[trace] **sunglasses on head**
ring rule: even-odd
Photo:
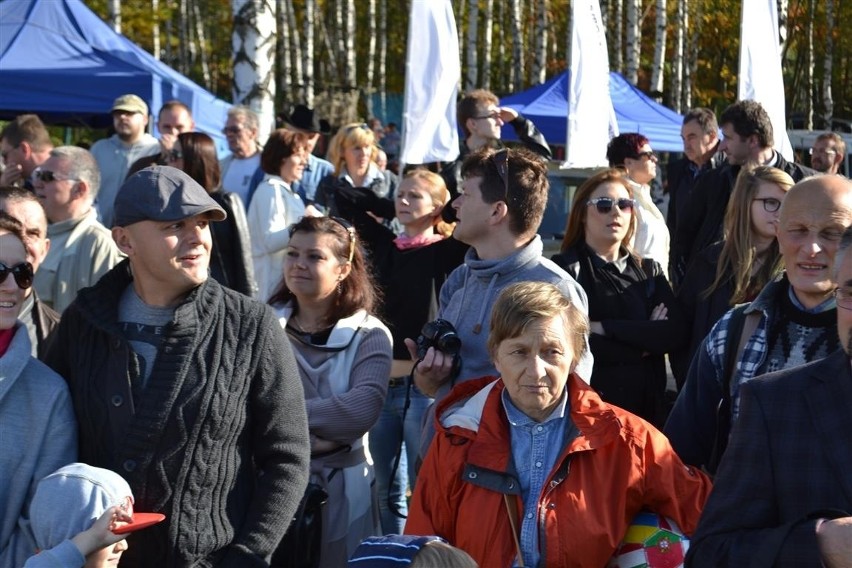
[[[354,256],[357,236],[356,231],[352,224],[342,218],[334,216],[329,217],[329,218],[339,224],[347,231],[349,239],[349,253],[348,262],[352,263]]]
[[[503,182],[504,186],[504,196],[507,201],[509,197],[509,174],[508,169],[509,165],[508,154],[508,149],[503,149],[491,155],[491,159],[497,170],[499,176]]]
[[[604,214],[610,213],[615,205],[622,211],[632,210],[635,203],[633,199],[626,198],[622,198],[615,200],[608,197],[600,197],[598,198],[587,200],[586,206],[590,206],[594,205],[598,212]]]
[[[33,279],[33,270],[32,265],[28,262],[23,262],[13,266],[8,266],[4,263],[0,261],[0,284],[2,284],[11,273],[17,285],[21,289],[26,289],[31,287]]]

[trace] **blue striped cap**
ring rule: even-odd
[[[434,541],[447,542],[442,538],[437,536],[387,535],[386,536],[365,538],[359,545],[348,563],[348,567],[367,568],[392,568],[408,566],[423,546],[429,542]]]

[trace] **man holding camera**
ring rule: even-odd
[[[589,313],[586,294],[573,278],[552,262],[542,257],[543,243],[536,233],[544,214],[549,188],[546,163],[537,155],[525,149],[503,149],[481,148],[466,158],[462,167],[462,191],[453,204],[458,220],[452,237],[471,246],[463,264],[453,271],[440,291],[438,317],[452,324],[461,342],[457,356],[435,347],[447,343],[447,330],[439,327],[440,334],[435,334],[435,321],[431,325],[432,338],[422,336],[419,356],[417,342],[407,338],[406,343],[416,363],[412,373],[415,385],[424,393],[440,401],[456,383],[497,373],[490,359],[487,343],[491,306],[502,289],[511,284],[523,281],[540,281],[553,283],[584,312]],[[587,382],[591,375],[592,357],[587,346],[577,366],[577,373]],[[421,449],[423,456],[434,433],[432,420],[427,418]]]

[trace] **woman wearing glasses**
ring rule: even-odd
[[[261,155],[260,163],[265,175],[255,191],[248,209],[248,216],[252,255],[258,288],[258,300],[268,301],[280,279],[290,235],[289,227],[305,215],[306,210],[304,202],[291,185],[301,178],[307,163],[307,136],[287,129],[277,129],[269,136]]]
[[[733,306],[752,301],[768,282],[772,281],[784,268],[776,237],[776,229],[781,205],[787,192],[794,184],[794,180],[783,170],[766,166],[743,168],[738,177],[726,210],[722,240],[706,248],[691,263],[678,290],[677,296],[691,331],[690,340],[684,349],[671,354],[672,370],[680,388],[685,380],[689,365],[699,345],[719,318]]]
[[[657,261],[636,255],[629,245],[638,221],[631,185],[621,169],[609,169],[592,176],[578,188],[569,216],[560,254],[554,256],[553,260],[575,278],[586,292],[589,301],[590,337],[589,343],[594,359],[591,383],[605,401],[621,407],[657,425],[663,424],[663,398],[666,386],[665,354],[682,346],[685,326],[671,288]]]
[[[347,208],[345,203],[339,203],[335,196],[340,192],[348,192],[358,194],[369,192],[380,198],[388,197],[392,199],[399,181],[392,172],[380,170],[376,163],[378,148],[374,133],[367,124],[353,123],[343,127],[334,135],[329,144],[328,159],[334,167],[334,173],[321,180],[317,189],[317,203],[327,209],[329,214],[349,218],[353,212]]]
[[[355,229],[345,221],[327,217],[305,217],[291,227],[282,280],[270,301],[289,337],[298,363],[306,399],[312,456],[311,465],[312,481],[321,485],[329,495],[322,517],[321,566],[344,566],[362,539],[381,534],[373,470],[365,454],[366,434],[375,423],[383,406],[392,357],[390,332],[372,313],[379,302]]]
[[[638,133],[624,133],[612,139],[607,147],[607,157],[610,167],[623,168],[627,174],[627,182],[631,186],[636,205],[635,209],[637,224],[631,245],[634,252],[642,258],[651,258],[659,263],[666,275],[669,261],[670,236],[664,217],[651,198],[650,184],[657,176],[657,156],[651,148],[648,138]]]
[[[77,427],[67,385],[61,377],[31,356],[31,345],[27,328],[17,319],[24,302],[25,290],[32,286],[33,270],[27,259],[23,227],[18,220],[0,210],[0,368],[2,372],[0,383],[0,429],[2,440],[0,463],[0,564],[19,567],[36,552],[29,546],[30,539],[19,531],[19,522],[29,508],[29,499],[33,494],[38,481],[61,466],[77,460]]]
[[[210,195],[227,213],[226,221],[210,224],[213,245],[210,254],[210,275],[222,285],[252,297],[256,294],[257,288],[254,278],[249,231],[244,204],[236,193],[224,191],[221,185],[221,174],[214,141],[206,134],[194,132],[178,134],[176,142],[166,156],[166,165],[181,169],[201,185]]]

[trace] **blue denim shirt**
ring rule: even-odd
[[[308,163],[305,168],[301,179],[291,185],[293,190],[308,204],[314,201],[317,187],[320,181],[327,176],[333,174],[334,170],[333,165],[326,160],[317,157],[311,154],[308,158]]]
[[[543,486],[564,448],[567,412],[567,389],[563,390],[563,394],[556,408],[544,422],[539,423],[520,411],[513,403],[508,395],[508,391],[504,389],[502,393],[502,400],[510,426],[512,455],[521,488],[524,511],[520,534],[521,549],[525,565],[529,567],[537,567],[541,557],[539,549],[539,516],[538,505]]]

